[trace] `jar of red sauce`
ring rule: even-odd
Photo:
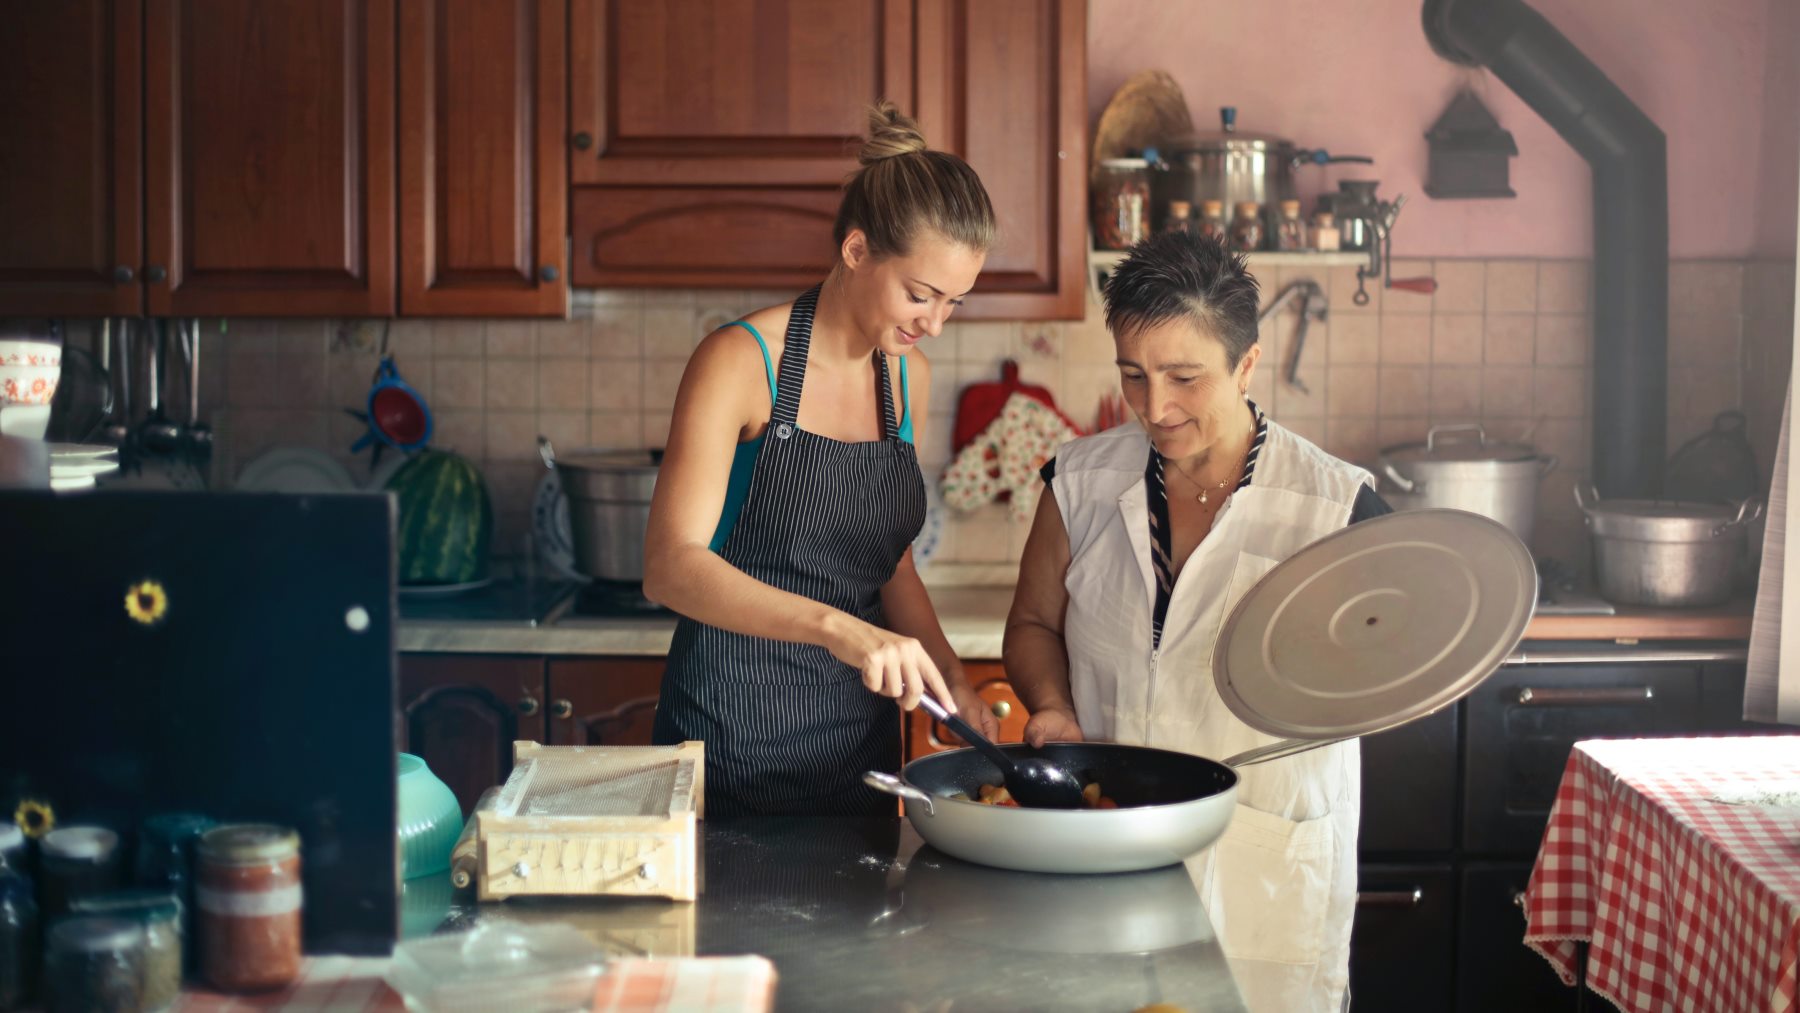
[[[299,978],[302,955],[302,894],[299,835],[290,828],[264,824],[224,824],[203,834],[198,845],[195,891],[202,976],[223,991],[246,992],[280,988]]]

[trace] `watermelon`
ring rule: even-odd
[[[397,549],[399,583],[405,585],[466,583],[481,580],[486,574],[494,524],[491,500],[480,472],[470,461],[450,451],[426,450],[415,455],[388,480],[387,489],[395,493],[398,503]]]

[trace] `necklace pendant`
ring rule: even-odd
[[[1206,491],[1202,491],[1198,497],[1198,502],[1205,505],[1208,501],[1208,494]]]

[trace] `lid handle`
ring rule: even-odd
[[[1736,527],[1743,526],[1753,522],[1763,514],[1763,502],[1758,497],[1750,497],[1741,502],[1737,513],[1734,518],[1715,527],[1712,533],[1715,538],[1722,535]]]
[[[1434,451],[1437,438],[1441,434],[1448,435],[1472,432],[1476,434],[1479,445],[1485,447],[1485,428],[1480,423],[1461,423],[1457,424],[1435,426],[1431,427],[1427,434],[1426,448],[1428,454]]]
[[[1235,132],[1235,124],[1237,113],[1237,108],[1230,106],[1225,106],[1220,108],[1220,116],[1223,133],[1231,133]]]
[[[537,440],[539,453],[542,460],[547,469],[555,470],[555,454],[552,444],[547,437],[539,435]]]

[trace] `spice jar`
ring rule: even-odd
[[[43,975],[50,1013],[133,1013],[141,1009],[144,965],[144,929],[132,920],[97,916],[79,916],[58,921],[48,935]]]
[[[24,1004],[30,996],[32,981],[38,971],[38,918],[31,880],[19,870],[0,862],[0,1010],[13,1010]]]
[[[1260,214],[1260,204],[1247,201],[1238,203],[1235,208],[1236,214],[1231,226],[1231,245],[1238,250],[1248,252],[1259,250],[1262,246],[1263,234],[1263,225]]]
[[[1319,251],[1337,251],[1340,247],[1340,235],[1332,212],[1321,212],[1315,213],[1313,231],[1313,248]]]
[[[173,893],[155,889],[135,889],[79,899],[73,903],[77,913],[136,921],[144,930],[144,948],[141,1008],[146,1011],[157,1011],[169,1008],[179,994],[182,980],[184,946],[181,925],[182,905]]]
[[[1300,251],[1306,249],[1307,232],[1305,223],[1300,216],[1300,201],[1291,199],[1281,201],[1279,207],[1280,216],[1277,223],[1274,247],[1281,251]]]
[[[1192,227],[1191,214],[1191,204],[1186,201],[1170,201],[1168,217],[1164,221],[1162,232],[1167,233],[1180,233],[1190,231]]]
[[[118,835],[111,830],[96,826],[69,826],[48,832],[40,841],[40,871],[42,895],[42,914],[47,922],[68,913],[72,899],[113,891],[121,885],[121,859]]]
[[[194,915],[196,908],[193,889],[195,852],[200,835],[217,825],[215,820],[197,813],[171,812],[151,816],[143,822],[138,838],[136,858],[136,879],[139,885],[173,893],[181,901],[181,932],[183,939],[195,939]],[[197,948],[189,945],[185,952],[187,970],[197,970]]]
[[[1149,236],[1150,202],[1149,162],[1140,158],[1115,158],[1100,161],[1093,189],[1092,225],[1097,249],[1126,250]]]
[[[1229,239],[1228,228],[1223,215],[1223,203],[1218,200],[1207,200],[1202,202],[1202,213],[1195,230],[1199,235],[1224,241]]]
[[[302,892],[298,833],[288,828],[263,824],[227,824],[205,832],[198,845],[196,876],[197,923],[202,973],[214,986],[226,991],[252,991],[276,988],[295,981],[300,971],[302,946],[301,925]]]

